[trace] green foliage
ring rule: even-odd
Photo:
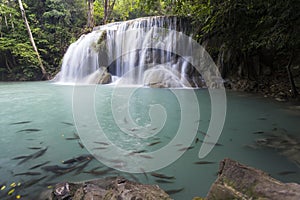
[[[263,1],[257,0],[137,0],[116,0],[113,10],[107,22],[127,20],[139,17],[154,15],[173,15],[191,18],[196,39],[201,42],[214,37],[219,44],[211,48],[217,53],[223,44],[226,51],[236,52],[237,57],[246,57],[256,54],[264,50],[269,52],[273,57],[284,56],[288,57],[292,54],[298,55],[300,46],[299,36],[300,28],[299,0],[269,0]],[[61,60],[68,46],[82,34],[86,32],[87,16],[87,0],[45,0],[41,1],[31,0],[23,0],[25,10],[36,43],[47,71],[53,74],[59,70]],[[0,1],[0,77],[6,76],[11,79],[19,79],[30,80],[37,79],[40,73],[38,67],[37,58],[30,43],[17,1]],[[94,0],[94,15],[96,25],[100,25],[103,21],[104,9],[102,0]]]

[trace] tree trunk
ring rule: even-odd
[[[103,24],[106,24],[107,23],[108,11],[108,0],[104,0],[104,11]]]
[[[116,0],[113,0],[111,4],[109,0],[104,0],[104,11],[103,24],[106,24],[108,19],[112,12],[115,4]]]
[[[298,94],[297,89],[295,85],[292,73],[290,68],[291,68],[292,63],[293,61],[294,55],[292,54],[291,56],[288,64],[287,67],[286,67],[289,80],[291,88],[291,91],[292,97],[295,97],[293,98],[297,97]]]
[[[26,17],[26,14],[21,0],[18,0],[20,9],[21,11],[21,13],[25,23],[27,31],[28,31],[29,37],[30,40],[35,52],[36,52],[38,59],[39,63],[42,73],[43,77],[41,78],[44,79],[48,80],[49,78],[48,74],[45,69],[42,63],[42,61],[37,49],[30,27]]]
[[[94,7],[93,2],[95,1],[91,0],[88,0],[88,18],[87,27],[91,29],[94,27]]]

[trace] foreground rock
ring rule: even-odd
[[[283,183],[271,177],[266,173],[260,170],[250,167],[244,165],[232,160],[228,159],[224,159],[220,164],[219,177],[211,187],[206,200],[220,200],[237,199],[246,200],[250,199],[277,200],[300,200],[300,185],[295,183]]]
[[[42,199],[55,200],[92,200],[145,200],[143,199],[152,200],[172,200],[167,193],[166,193],[156,185],[145,185],[130,181],[125,179],[121,177],[107,177],[109,178],[95,180],[79,183],[60,183],[56,185],[52,191],[50,191],[42,197]]]

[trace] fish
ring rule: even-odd
[[[195,148],[192,146],[188,147],[185,147],[178,150],[179,151],[185,151]]]
[[[34,159],[39,157],[43,155],[44,155],[48,148],[49,147],[44,147],[46,148],[42,149],[39,151],[33,154],[32,155],[33,160]]]
[[[17,131],[17,133],[22,132],[36,132],[41,131],[41,129],[27,128],[29,129],[24,129]]]
[[[253,132],[253,134],[263,134],[265,132],[263,131],[255,131],[257,132]]]
[[[48,166],[45,166],[41,168],[42,170],[50,172],[57,174],[65,174],[70,172],[76,169],[77,168],[76,164],[75,166],[64,167],[56,165],[52,165]]]
[[[25,124],[33,122],[31,121],[22,121],[18,122],[11,123],[8,125],[14,125]]]
[[[199,140],[200,142],[211,145],[220,146],[224,146],[222,144],[218,143],[214,144],[213,142],[204,142],[203,140]]]
[[[283,172],[279,172],[278,175],[285,175],[294,174],[297,172],[295,171],[281,171]]]
[[[18,165],[22,164],[26,162],[32,158],[32,157],[33,156],[29,155],[27,156],[22,160],[18,163]]]
[[[201,134],[201,135],[209,137],[209,135],[205,132],[200,130],[197,132]]]
[[[78,139],[78,144],[83,150],[84,146]]]
[[[106,148],[108,147],[96,147],[94,148],[92,149],[94,150],[98,150],[96,149],[100,150],[108,149]]]
[[[213,164],[216,162],[206,161],[196,161],[198,162],[194,162],[194,164],[204,165],[205,164]]]
[[[64,139],[68,140],[78,140],[80,138],[74,137],[71,137],[67,138]]]
[[[41,175],[41,173],[39,172],[25,172],[23,173],[18,173],[13,175],[15,176],[28,175],[32,176]]]
[[[47,177],[48,176],[45,176],[35,179],[30,180],[24,183],[23,186],[25,188],[29,187],[39,182]]]
[[[138,156],[149,159],[153,159],[153,157],[148,155],[146,155],[142,154]]]
[[[88,154],[83,154],[85,155],[81,155],[77,157],[61,162],[64,164],[73,164],[77,162],[79,162],[77,163],[83,162],[87,160],[92,160],[94,157],[92,155]]]
[[[95,141],[94,143],[100,144],[103,145],[109,145],[109,143],[103,142],[100,141],[100,142]]]
[[[175,177],[173,176],[166,176],[166,175],[153,172],[152,171],[151,175],[158,178],[167,179],[175,179]]]
[[[43,166],[49,163],[50,163],[50,161],[46,161],[46,162],[36,165],[28,169],[30,170],[35,169],[39,167]]]
[[[155,180],[155,182],[160,183],[175,183],[172,181],[165,180],[161,179],[157,179],[159,180]]]
[[[165,192],[170,195],[180,192],[184,190],[184,188],[180,188],[178,189],[166,190]]]
[[[262,117],[260,118],[256,119],[258,120],[268,120],[266,118]]]
[[[197,144],[199,142],[199,138],[196,138],[195,140],[195,144]]]
[[[74,175],[77,175],[81,173],[86,166],[87,168],[87,165],[93,160],[87,160],[85,163],[77,167],[75,172]]]
[[[41,156],[47,151],[48,147],[45,148],[40,150],[39,151],[29,155],[25,156],[21,156],[13,158],[14,159],[20,159],[25,158],[18,163],[19,164],[21,164],[31,159],[33,159],[37,158]]]
[[[145,177],[148,182],[148,179],[149,181],[148,176],[144,169],[142,168],[140,168],[141,171]]]
[[[74,124],[69,122],[60,122],[63,124],[67,125],[74,126]]]
[[[27,158],[30,156],[28,155],[22,155],[24,156],[20,156],[12,158],[12,160],[15,160]]]
[[[148,144],[148,146],[153,146],[157,144],[161,143],[161,141],[158,141]]]
[[[43,147],[26,147],[29,149],[34,150],[38,150],[42,148]]]
[[[147,151],[145,150],[135,150],[137,151],[133,151],[128,154],[128,155],[132,155],[141,153],[145,153]]]
[[[100,170],[96,171],[96,170],[85,171],[82,173],[86,173],[96,175],[104,175],[111,171],[113,171],[113,169],[111,168],[106,168],[108,169]]]

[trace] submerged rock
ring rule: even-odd
[[[276,200],[296,200],[300,199],[300,185],[295,183],[283,183],[271,177],[265,172],[239,163],[227,158],[220,162],[219,177],[211,187],[206,199],[209,200],[221,200],[236,199],[247,200],[253,199]]]
[[[172,200],[167,193],[166,193],[156,185],[145,185],[130,181],[124,178],[120,177],[110,177],[103,179],[99,179],[78,183],[61,183],[56,185],[47,195],[47,197],[42,197],[43,199],[52,200],[89,200],[93,199],[94,200],[143,200],[141,199],[150,200]]]

